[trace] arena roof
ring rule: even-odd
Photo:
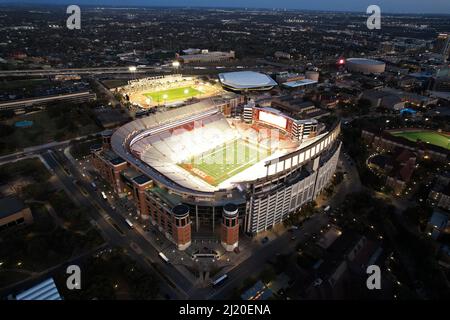
[[[272,87],[278,84],[271,78],[267,75],[261,73],[250,71],[241,71],[237,72],[233,72],[223,73],[219,74],[219,78],[222,84],[229,87],[237,89],[255,89],[263,87]]]
[[[349,58],[348,60],[347,58],[347,63],[349,62],[354,64],[367,65],[384,65],[385,63],[381,61],[371,59],[361,58]]]
[[[283,87],[284,86],[291,88],[303,87],[304,86],[316,84],[318,83],[318,81],[307,79],[302,79],[304,80],[290,81],[283,83]]]
[[[53,278],[49,278],[44,281],[21,293],[16,295],[16,300],[63,300],[59,293]]]

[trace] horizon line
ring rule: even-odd
[[[111,4],[95,4],[86,3],[82,4],[78,4],[79,6],[92,7],[102,7],[114,9],[153,8],[169,8],[192,9],[212,9],[257,10],[288,11],[324,12],[331,13],[360,13],[366,14],[366,11],[348,10],[335,10],[313,9],[292,8],[280,7],[267,7],[245,6],[240,7],[234,6],[218,6],[198,5],[194,6],[184,5],[150,5],[146,4],[123,6],[119,6]],[[0,3],[0,7],[7,5],[14,5],[19,7],[44,5],[47,6],[64,6],[74,4],[68,0],[66,3],[49,3],[44,1],[35,3],[26,2],[8,1]],[[440,16],[450,16],[450,13],[436,13],[426,12],[422,13],[406,12],[400,12],[384,11],[385,14],[398,15],[410,15],[423,16],[427,15]]]

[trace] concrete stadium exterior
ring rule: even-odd
[[[279,223],[301,208],[301,206],[315,199],[329,183],[336,169],[341,146],[339,138],[340,122],[329,125],[324,131],[293,151],[278,157],[263,161],[264,174],[254,179],[249,179],[220,189],[205,189],[194,187],[178,177],[170,174],[172,169],[164,171],[164,166],[142,160],[132,146],[155,130],[179,125],[183,120],[197,117],[204,113],[213,113],[214,108],[202,101],[202,105],[191,105],[133,121],[121,127],[114,132],[105,132],[103,146],[92,149],[93,161],[95,166],[105,179],[109,181],[117,194],[133,199],[141,216],[148,219],[182,250],[186,249],[197,235],[215,237],[220,233],[220,240],[226,250],[231,250],[238,245],[239,231],[254,235]],[[228,117],[227,108],[218,108],[224,117]]]

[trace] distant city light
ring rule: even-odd
[[[138,69],[134,66],[130,66],[129,69],[130,72],[134,72]]]

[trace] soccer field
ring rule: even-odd
[[[215,148],[192,158],[189,161],[179,164],[180,166],[214,186],[218,185],[222,182],[269,156],[272,152],[265,147],[257,145],[238,139]]]
[[[161,103],[170,102],[174,101],[187,99],[198,95],[202,93],[202,92],[189,86],[190,87],[183,87],[165,90],[153,92],[146,93],[143,95],[151,99],[153,103]]]
[[[402,137],[415,142],[419,140],[438,146],[445,148],[450,150],[450,136],[441,133],[429,131],[400,131],[398,132],[393,132],[391,133],[393,136]]]

